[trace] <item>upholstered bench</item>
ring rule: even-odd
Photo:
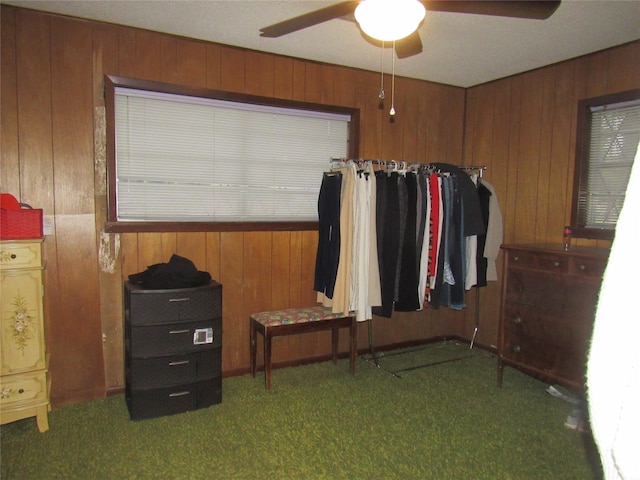
[[[263,334],[265,382],[266,389],[270,389],[271,371],[271,341],[273,337],[280,336],[313,332],[324,330],[332,330],[332,358],[335,365],[337,358],[339,329],[348,327],[350,335],[350,371],[353,376],[355,369],[357,342],[357,324],[355,316],[348,316],[338,313],[332,313],[331,309],[320,306],[315,307],[297,308],[257,313],[250,315],[250,365],[252,374],[255,378],[256,370],[257,331]]]

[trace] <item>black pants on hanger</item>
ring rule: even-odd
[[[314,286],[315,291],[323,293],[329,298],[333,298],[340,253],[340,203],[342,179],[342,174],[338,172],[328,172],[323,175],[318,201],[319,231],[319,236],[316,259]]]

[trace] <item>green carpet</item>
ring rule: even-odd
[[[255,379],[248,375],[223,380],[223,403],[189,413],[135,422],[130,421],[122,394],[50,412],[50,431],[40,435],[32,418],[1,426],[1,479],[15,479],[469,479],[600,479],[600,470],[589,435],[566,429],[563,424],[573,406],[544,392],[546,385],[511,368],[506,367],[503,388],[496,388],[495,357],[464,345],[444,342],[402,355],[389,355],[381,358],[381,366],[394,370],[475,354],[470,358],[403,372],[399,379],[359,357],[355,378],[348,374],[348,360],[273,370],[271,391],[265,391],[262,372]]]

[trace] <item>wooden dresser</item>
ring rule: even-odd
[[[574,247],[565,252],[560,245],[502,245],[505,255],[503,270],[503,282],[498,345],[498,359],[497,363],[498,385],[502,385],[504,365],[512,366],[545,382],[560,384],[576,392],[582,392],[584,387],[587,355],[601,282],[609,251],[605,249]]]
[[[50,389],[44,327],[43,308],[43,278],[42,239],[6,240],[0,242],[0,400],[0,424],[35,416],[39,431],[44,432],[48,430],[49,393]]]

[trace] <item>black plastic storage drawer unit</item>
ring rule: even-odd
[[[136,420],[174,414],[210,406],[222,402],[221,364],[222,332],[222,286],[214,280],[205,285],[192,288],[153,290],[145,289],[126,281],[124,306],[125,326],[125,396],[131,419]]]

